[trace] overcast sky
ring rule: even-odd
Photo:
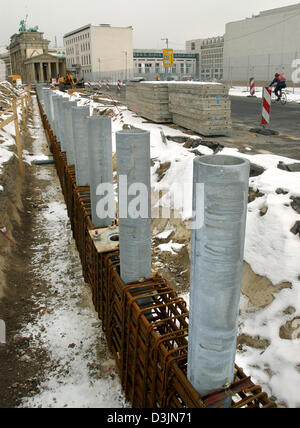
[[[110,24],[114,26],[134,26],[134,48],[149,48],[160,49],[166,45],[161,38],[169,37],[169,47],[175,49],[184,49],[186,40],[202,38],[225,34],[225,23],[243,19],[264,10],[300,3],[292,0],[243,0],[239,2],[235,0],[99,0],[72,0],[68,1],[60,0],[6,0],[4,9],[4,0],[1,1],[0,29],[0,45],[8,45],[10,36],[19,31],[19,21],[28,15],[28,26],[39,26],[39,31],[44,32],[47,39],[54,43],[55,37],[57,35],[58,44],[62,46],[62,38],[65,33],[90,23],[95,25],[102,24]]]

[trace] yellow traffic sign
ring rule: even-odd
[[[174,63],[174,50],[172,49],[164,49],[163,52],[163,64],[165,68],[169,67],[173,67]]]

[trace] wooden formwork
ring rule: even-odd
[[[90,284],[94,304],[106,334],[108,344],[115,358],[124,392],[135,408],[197,408],[220,407],[227,397],[232,397],[232,408],[267,408],[276,406],[262,390],[260,386],[256,385],[243,372],[240,368],[236,367],[234,384],[202,397],[195,390],[187,378],[188,335],[189,315],[185,301],[179,297],[167,281],[159,276],[138,283],[126,284],[121,280],[119,251],[99,252],[92,237],[91,213],[89,187],[76,187],[74,168],[67,165],[65,156],[60,150],[60,146],[49,127],[48,121],[44,117],[43,121],[50,142],[56,168],[61,182],[71,221],[74,237],[80,257],[86,282]],[[39,103],[42,115],[42,108]]]

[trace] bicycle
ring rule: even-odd
[[[281,92],[281,96],[279,100],[275,94],[275,90],[272,91],[272,93],[271,97],[272,103],[276,103],[284,105],[288,104],[287,103],[287,95],[284,89],[281,89],[280,92]]]

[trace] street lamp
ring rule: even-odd
[[[99,81],[101,78],[101,70],[100,72],[101,66],[101,60],[102,59],[98,58],[99,68]]]
[[[127,51],[123,51],[123,52],[125,55],[125,71],[126,69],[125,76],[125,80],[127,83],[128,73],[128,53]]]
[[[168,50],[169,46],[169,39],[167,38],[162,38],[161,40],[166,42],[167,48]]]

